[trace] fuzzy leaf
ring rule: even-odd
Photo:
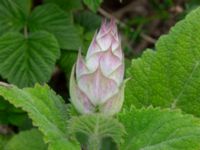
[[[115,145],[120,143],[121,141],[122,136],[125,132],[123,126],[116,120],[110,117],[105,116],[100,114],[94,114],[92,115],[85,115],[78,117],[73,117],[69,122],[69,130],[71,133],[76,135],[78,139],[84,147],[85,146],[90,150],[96,149],[99,150],[105,150],[107,145],[106,143],[102,144],[104,147],[99,147],[101,142],[111,141],[115,142]]]
[[[50,78],[53,71],[56,60],[59,58],[60,52],[58,44],[56,40],[52,34],[42,31],[36,32],[29,35],[28,34],[28,38],[24,37],[21,33],[12,33],[4,34],[0,39],[0,74],[5,78],[11,83],[18,85],[20,87],[33,86],[37,82],[42,83],[47,82]]]
[[[24,111],[28,112],[29,117],[33,120],[33,124],[38,127],[41,132],[42,132],[44,136],[46,141],[50,144],[50,149],[51,147],[55,147],[59,144],[59,145],[63,145],[63,150],[65,149],[67,150],[71,146],[71,150],[75,150],[79,149],[79,146],[75,144],[75,143],[68,140],[67,133],[68,132],[67,127],[67,122],[68,116],[66,107],[64,103],[64,101],[61,97],[56,95],[55,92],[50,89],[47,85],[43,86],[38,85],[38,84],[33,88],[29,88],[19,89],[15,86],[11,86],[3,83],[1,83],[0,88],[0,95],[2,96],[11,103],[17,107],[21,107]]]
[[[131,80],[127,83],[125,95],[125,106],[129,107],[132,103],[137,107],[147,106],[151,105],[156,106],[176,108],[180,108],[184,111],[195,115],[200,116],[200,73],[200,23],[200,8],[199,8],[189,14],[184,20],[176,24],[176,26],[172,28],[169,34],[161,37],[156,44],[156,51],[151,50],[147,50],[142,56],[142,57],[132,61],[132,64],[127,73]]]
[[[43,142],[42,135],[37,129],[31,129],[33,130],[23,131],[18,134],[13,136],[6,145],[4,149],[5,150],[47,150],[47,145]]]
[[[129,111],[125,111],[119,114],[119,119],[124,125],[127,132],[124,143],[120,146],[122,150],[199,150],[200,144],[199,140],[200,138],[200,119],[195,118],[191,115],[184,115],[179,111],[161,110],[157,108],[137,109],[132,107]]]
[[[57,6],[53,4],[45,4],[47,5],[42,5],[35,8],[30,16],[30,17],[28,21],[28,26],[30,31],[33,32],[40,30],[44,30],[54,34],[54,35],[58,41],[58,44],[59,42],[61,48],[66,49],[77,49],[80,47],[81,43],[80,39],[76,30],[76,29],[72,23],[71,14],[69,13],[67,13],[62,10]]]

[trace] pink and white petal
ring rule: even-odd
[[[115,19],[111,19],[110,24],[111,31],[110,34],[112,37],[112,51],[113,51],[118,47],[120,46],[121,42],[120,38],[119,37],[116,24],[114,20]]]
[[[90,57],[86,59],[86,63],[87,67],[90,71],[91,72],[92,72],[96,71],[99,66],[100,61],[102,54],[101,52],[94,54]]]
[[[79,113],[84,114],[91,113],[95,111],[95,107],[92,104],[89,99],[78,87],[75,80],[74,75],[74,67],[73,67],[70,80],[70,94],[71,100],[70,98],[71,103],[72,103]]]
[[[96,33],[97,34],[96,32],[95,35],[90,45],[87,53],[86,58],[87,59],[92,56],[92,55],[96,53],[101,52],[101,49],[96,41],[96,35],[97,37]]]
[[[100,63],[101,69],[104,75],[106,76],[112,73],[117,67],[121,65],[122,62],[121,61],[117,56],[113,55],[114,54],[110,51],[106,51],[108,52],[103,53],[101,59],[100,58]]]
[[[102,22],[102,24],[97,35],[97,39],[98,39],[104,36],[110,32],[111,30],[110,25],[111,24],[107,22],[106,19]]]
[[[80,51],[79,52],[76,64],[76,76],[78,79],[81,75],[86,74],[89,72],[89,71],[85,63]]]
[[[119,39],[118,35],[114,37],[113,35],[112,42],[112,52],[115,52],[113,51],[117,50],[118,47],[121,47],[121,39]]]
[[[92,104],[96,106],[104,103],[106,99],[107,99],[117,92],[118,91],[118,87],[116,82],[113,80],[105,77],[99,69],[93,73],[86,75],[82,76],[78,82],[78,85],[81,90],[87,95],[92,103]]]
[[[112,44],[111,47],[113,53],[120,45],[120,42],[115,40],[113,37],[112,42]]]
[[[96,40],[100,47],[101,47],[102,51],[106,51],[107,50],[112,46],[112,49],[116,49],[114,48],[118,47],[118,43],[120,43],[118,36],[117,27],[115,22],[114,19],[111,19],[110,23],[109,21],[108,23],[105,19],[104,22],[102,24],[100,29],[96,37]]]
[[[113,51],[111,52],[116,56],[122,61],[123,57],[123,53],[121,47],[121,45],[118,46],[120,47],[118,47]]]
[[[115,40],[119,42],[118,31],[117,30],[117,26],[115,24],[112,28],[112,33],[111,31],[112,36],[116,39]]]
[[[118,35],[117,26],[114,20],[112,19],[110,23],[111,33],[114,38],[115,36],[117,41],[118,39]]]
[[[124,98],[124,90],[126,81],[124,81],[124,82],[120,88],[118,93],[117,93],[110,98],[101,106],[100,107],[100,112],[104,113],[104,114],[112,116],[113,115],[117,113],[121,110],[123,104]]]
[[[116,70],[109,75],[109,78],[113,79],[118,85],[118,87],[122,84],[124,76],[124,64],[121,64]]]
[[[102,36],[101,37],[96,39],[97,42],[101,49],[101,51],[107,51],[111,46],[112,42],[112,38],[111,34],[107,33],[109,34],[104,34],[106,35]]]

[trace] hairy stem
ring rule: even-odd
[[[28,38],[28,32],[27,25],[25,25],[24,28],[24,34],[25,38]]]
[[[94,135],[90,137],[88,144],[88,150],[100,150],[101,146],[101,142],[99,137],[95,135]]]

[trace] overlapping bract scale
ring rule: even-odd
[[[111,22],[104,21],[98,33],[95,34],[93,39],[90,45],[85,59],[82,57],[80,51],[77,60],[75,67],[76,67],[75,73],[73,70],[72,72],[70,84],[70,89],[71,101],[80,113],[93,113],[98,111],[112,115],[118,112],[121,107],[123,102],[124,86],[123,80],[124,74],[124,59],[121,47],[120,39],[118,35],[117,28],[116,24],[115,24],[114,20],[109,21]]]

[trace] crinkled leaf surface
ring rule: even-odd
[[[91,150],[96,149],[100,150],[104,150],[107,148],[103,147],[99,147],[101,146],[97,144],[99,144],[105,139],[109,140],[109,138],[117,145],[121,142],[122,136],[125,132],[122,124],[120,123],[115,119],[102,115],[98,114],[94,114],[92,115],[85,115],[77,117],[73,117],[69,122],[69,131],[73,134],[77,135],[77,137],[81,143],[83,145],[87,147],[87,149]],[[106,143],[100,145],[104,146],[106,145]]]
[[[200,141],[199,143],[200,135],[200,119],[195,118],[191,115],[184,115],[179,111],[161,110],[158,108],[153,108],[137,109],[132,107],[129,111],[125,111],[119,114],[119,120],[124,124],[127,134],[121,147],[122,150],[199,150],[200,146]]]
[[[43,30],[47,31],[51,33],[55,36],[59,43],[61,48],[66,49],[77,49],[80,47],[81,43],[80,39],[76,30],[76,29],[72,23],[72,21],[71,14],[64,11],[60,9],[57,5],[51,4],[44,4],[46,5],[42,5],[35,8],[30,16],[29,20],[28,21],[28,27],[31,32],[34,32],[39,30]]]
[[[125,97],[125,104],[127,107],[133,104],[137,107],[148,106],[150,105],[175,108],[177,107],[188,113],[195,114],[196,116],[200,116],[200,59],[200,7],[190,13],[186,18],[175,25],[171,30],[169,34],[161,37],[156,44],[156,51],[151,50],[147,50],[142,56],[142,57],[132,61],[132,65],[128,70],[128,77],[132,77],[127,83]]]
[[[42,31],[36,32],[29,35],[28,34],[28,38],[24,37],[21,33],[12,33],[4,34],[0,39],[0,73],[2,77],[6,78],[9,82],[17,85],[20,87],[33,86],[37,82],[42,83],[47,82],[50,78],[53,71],[56,60],[59,58],[60,53],[59,46],[56,40],[52,34]]]
[[[28,112],[29,117],[33,120],[33,124],[38,127],[41,132],[42,132],[44,136],[46,141],[50,144],[50,149],[54,150],[53,149],[52,147],[59,147],[59,145],[63,145],[62,150],[66,150],[70,147],[71,150],[76,150],[80,149],[78,145],[77,145],[73,142],[69,141],[67,135],[68,130],[67,129],[67,121],[68,117],[67,110],[64,103],[63,99],[59,96],[56,95],[47,85],[43,86],[38,85],[38,84],[33,88],[29,88],[19,89],[15,86],[11,86],[6,84],[1,83],[0,90],[0,95],[2,96],[11,103],[17,107],[21,107],[24,111]]]
[[[42,134],[36,129],[31,129],[33,130],[24,131],[20,132],[20,133],[13,136],[5,146],[4,150],[47,150],[47,146],[44,142],[42,138]]]
[[[26,20],[27,17],[30,10],[30,6],[31,2],[30,0],[1,0],[0,3],[0,35],[1,35],[6,32],[11,31],[19,31],[24,27]]]

